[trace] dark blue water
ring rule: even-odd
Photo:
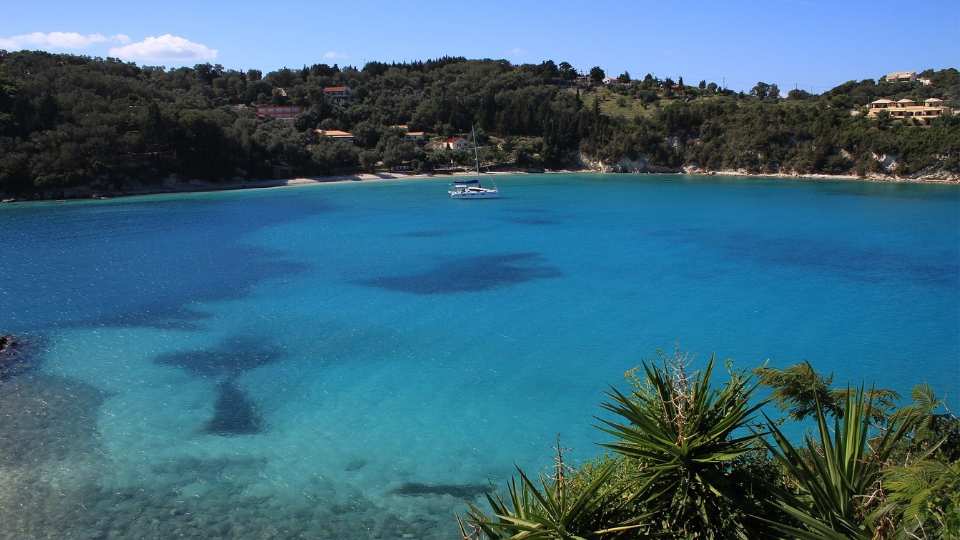
[[[506,198],[493,201],[450,201],[442,181],[330,185],[257,191],[132,198],[109,201],[4,205],[0,209],[0,331],[26,335],[36,349],[34,371],[0,382],[0,538],[324,537],[337,538],[451,537],[453,515],[489,481],[505,481],[515,462],[534,469],[547,465],[557,432],[576,459],[589,459],[604,436],[590,426],[607,384],[621,384],[624,371],[674,345],[695,353],[697,366],[714,353],[742,368],[809,361],[840,383],[874,384],[907,393],[915,383],[929,382],[955,406],[960,383],[960,188],[943,186],[613,175],[543,175],[500,179]]]

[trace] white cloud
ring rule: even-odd
[[[527,54],[527,50],[517,47],[509,50],[507,53],[508,56],[522,56]]]
[[[158,36],[150,36],[141,41],[127,44],[123,46],[110,48],[108,55],[126,60],[175,61],[206,61],[215,59],[218,54],[218,50],[210,48],[203,44],[193,42],[185,38],[168,34]]]
[[[82,34],[75,32],[35,32],[27,34],[23,34],[7,37],[0,37],[0,49],[15,50],[30,48],[43,49],[83,49],[95,44],[103,43],[112,41],[122,43],[129,41],[129,37],[122,34],[109,37],[99,33],[89,34]]]
[[[328,51],[323,54],[323,58],[327,60],[338,60],[350,58],[348,54],[336,51]]]

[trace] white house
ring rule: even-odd
[[[450,137],[444,141],[443,146],[447,149],[459,151],[468,149],[470,145],[468,141],[461,137]]]

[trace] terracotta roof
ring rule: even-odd
[[[943,102],[943,100],[938,98],[932,97],[925,100],[925,103],[938,103]]]
[[[896,103],[914,103],[914,101],[910,99],[906,98],[904,98],[900,100]]]
[[[325,87],[323,90],[324,94],[325,93],[344,92],[349,90],[349,88],[345,86],[333,86],[331,87]]]
[[[893,103],[893,101],[888,99],[882,98],[884,99],[878,99],[870,103],[874,104],[891,103]]]

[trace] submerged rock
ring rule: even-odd
[[[411,482],[407,482],[389,492],[392,494],[406,496],[432,496],[447,495],[463,499],[473,499],[491,491],[491,489],[488,485],[478,484],[430,484]]]
[[[178,367],[197,377],[236,376],[250,370],[282,360],[285,356],[285,352],[274,344],[269,339],[246,335],[240,335],[224,340],[213,348],[207,349],[180,351],[162,354],[153,360],[158,364]]]
[[[361,469],[367,465],[367,461],[361,458],[357,458],[349,461],[344,468],[345,471],[350,472],[356,471]]]
[[[218,387],[218,394],[214,409],[214,416],[207,424],[204,429],[204,433],[223,436],[247,435],[260,433],[263,429],[263,423],[254,403],[236,384],[233,380],[229,379],[220,383]]]
[[[96,424],[100,406],[108,396],[102,391],[83,382],[63,377],[35,374],[29,374],[3,383],[0,397],[0,466],[34,466],[50,460],[61,460],[90,453],[98,443]]]
[[[30,357],[27,353],[25,343],[20,339],[12,335],[0,335],[0,382],[25,372],[31,367]]]

